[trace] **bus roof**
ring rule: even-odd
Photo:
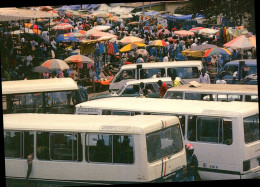
[[[256,65],[257,61],[256,59],[239,59],[241,60],[237,60],[231,61],[226,63],[225,66],[226,64],[229,65],[238,65],[240,61],[245,61],[245,65]]]
[[[4,129],[9,130],[13,129],[18,130],[49,131],[62,132],[68,131],[69,132],[92,132],[121,133],[140,134],[144,132],[148,132],[161,129],[162,127],[162,121],[165,122],[168,126],[179,123],[178,118],[171,116],[132,116],[108,116],[86,115],[64,114],[53,114],[22,113],[18,114],[7,114],[3,115],[3,119]]]
[[[127,69],[135,69],[137,65],[142,65],[142,68],[160,68],[164,68],[173,66],[176,67],[192,67],[190,66],[197,67],[201,67],[202,69],[202,61],[175,61],[171,62],[163,62],[147,63],[131,64],[123,65],[121,68],[122,70]]]
[[[3,81],[2,84],[2,94],[7,94],[26,93],[38,92],[57,91],[74,90],[78,89],[77,83],[72,79],[70,78],[55,78],[51,79],[43,79],[27,80],[7,81]]]
[[[162,82],[167,82],[172,81],[170,77],[161,77],[159,78],[152,78],[144,79],[134,80],[128,81],[125,83],[126,85],[139,84],[142,82],[145,83],[156,83],[160,80],[162,80]]]
[[[124,97],[114,97],[110,98],[106,98],[81,103],[76,106],[76,111],[80,113],[83,112],[85,108],[96,109],[102,109],[122,111],[132,111],[156,113],[163,113],[172,114],[170,113],[179,114],[207,115],[215,116],[230,117],[237,115],[244,115],[246,116],[253,113],[258,113],[258,103],[254,102],[220,102],[208,101],[186,100],[167,99],[151,98]]]
[[[192,93],[217,93],[222,94],[226,93],[241,94],[257,94],[258,96],[258,86],[256,85],[248,85],[230,84],[200,84],[200,86],[198,87],[191,86],[190,84],[186,84],[178,86],[169,88],[167,91],[182,91]]]

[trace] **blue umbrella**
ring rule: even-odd
[[[74,37],[72,37],[66,34],[61,34],[61,36],[60,34],[56,40],[56,42],[79,42],[79,40]]]

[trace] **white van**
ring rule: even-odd
[[[128,183],[157,182],[183,181],[183,173],[187,166],[186,155],[179,119],[173,116],[135,116],[131,117],[125,116],[96,116],[65,114],[37,114],[4,114],[3,119],[5,158],[5,168],[6,182],[7,186],[26,186],[26,181],[27,171],[29,172],[28,186],[55,186],[98,185]],[[34,154],[32,162],[32,170],[28,171],[27,156]],[[154,146],[155,141],[158,143]]]
[[[140,96],[139,92],[140,88],[140,83],[143,82],[145,87],[148,88],[150,92],[147,95],[147,97],[158,98],[160,98],[160,85],[159,87],[158,82],[160,79],[163,83],[164,81],[168,87],[168,88],[172,87],[172,81],[170,77],[163,77],[159,78],[155,78],[143,79],[128,81],[123,85],[123,87],[116,91],[111,92],[103,94],[96,95],[89,98],[89,100],[93,100],[98,99],[110,97],[119,97],[117,96],[124,97],[138,97]],[[180,80],[181,84],[183,84],[182,80],[181,82]]]
[[[123,97],[115,97],[86,102],[76,105],[76,114],[116,115],[147,115],[172,115],[178,116],[183,126],[184,143],[193,143],[199,164],[198,168],[200,176],[203,180],[215,180],[238,179],[250,179],[260,177],[260,143],[259,108],[257,102],[219,102],[203,101],[187,100],[165,99],[145,98]]]
[[[88,100],[88,95],[86,89],[78,85],[73,79],[69,78],[55,78],[53,79],[40,79],[28,80],[6,81],[2,81],[2,99],[3,113],[74,113],[74,109],[76,104],[83,102]]]
[[[194,86],[191,84],[184,84],[186,85],[182,85],[174,87],[169,88],[166,92],[164,96],[164,99],[179,99],[190,100],[217,101],[224,101],[228,102],[232,101],[253,102],[258,102],[258,86],[256,85],[251,85],[229,84],[199,84],[198,86]]]
[[[145,63],[133,64],[123,65],[119,71],[115,76],[111,82],[109,86],[109,90],[112,91],[116,91],[122,87],[126,81],[130,80],[141,79],[145,79],[155,77],[171,77],[171,76],[174,72],[176,76],[181,78],[182,81],[187,83],[191,81],[199,81],[199,78],[200,72],[203,67],[202,62],[200,61],[175,61],[173,62],[163,62],[149,63]]]

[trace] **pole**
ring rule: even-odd
[[[144,2],[142,2],[142,14],[144,14]]]

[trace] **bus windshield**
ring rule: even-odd
[[[246,144],[251,143],[257,141],[259,141],[260,139],[260,132],[259,128],[260,130],[259,121],[259,115],[257,115],[259,114],[255,115],[244,118],[244,134],[245,142]]]
[[[150,133],[146,135],[147,150],[148,158],[148,162],[152,162],[159,159],[172,154],[175,154],[181,151],[183,147],[182,141],[182,137],[179,123],[178,125],[173,126],[154,132]]]

